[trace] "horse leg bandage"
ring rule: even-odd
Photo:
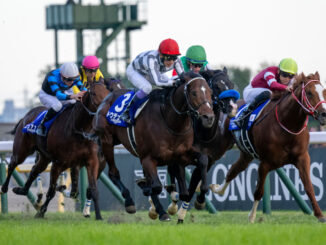
[[[178,212],[178,221],[183,221],[186,215],[190,203],[188,202],[182,202],[182,204]]]

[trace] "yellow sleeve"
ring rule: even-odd
[[[80,92],[79,88],[78,88],[75,84],[72,88],[74,94],[76,94]]]

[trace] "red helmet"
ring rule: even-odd
[[[160,43],[158,51],[162,54],[171,55],[180,55],[179,47],[176,41],[172,39],[165,39]]]

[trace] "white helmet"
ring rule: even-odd
[[[60,68],[60,73],[63,77],[68,78],[75,78],[79,76],[79,72],[78,68],[76,64],[72,62],[65,62],[67,63],[63,63]]]

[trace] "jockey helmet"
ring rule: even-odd
[[[83,59],[82,64],[83,68],[88,69],[98,69],[100,65],[97,57],[95,56],[87,56]]]
[[[297,64],[293,59],[289,58],[286,58],[282,59],[279,65],[279,69],[284,72],[289,73],[294,75],[296,74],[298,69]]]
[[[165,39],[160,43],[158,51],[162,54],[175,56],[180,55],[179,47],[176,41],[172,39]]]
[[[189,47],[186,53],[186,59],[190,62],[196,64],[202,64],[206,62],[206,53],[204,48],[200,45],[195,45],[190,47]]]
[[[79,72],[78,68],[76,64],[72,62],[65,62],[67,63],[63,63],[60,68],[60,73],[63,77],[68,78],[74,78],[79,77]]]

